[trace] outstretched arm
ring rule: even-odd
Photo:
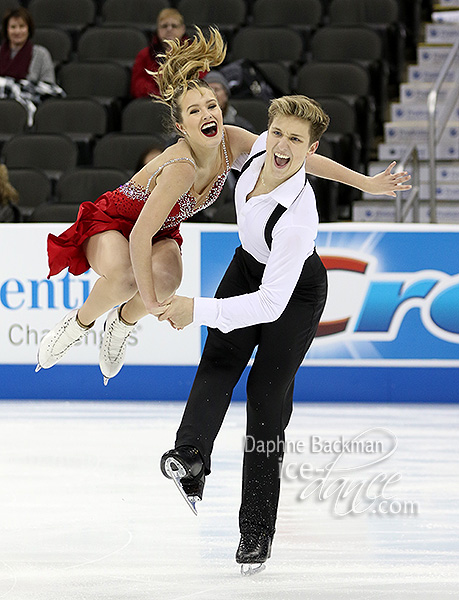
[[[317,177],[336,181],[375,195],[386,195],[395,197],[397,192],[408,190],[412,187],[406,184],[410,177],[407,172],[393,173],[392,171],[396,163],[392,162],[384,171],[372,177],[354,171],[324,156],[314,153],[307,158],[306,165],[306,172]],[[233,156],[237,157],[242,154],[248,154],[258,136],[238,127],[225,125],[225,129],[228,135]]]
[[[372,177],[367,176],[352,170],[326,157],[314,153],[308,157],[306,164],[306,172],[312,175],[346,184],[371,194],[395,197],[397,192],[409,190],[412,186],[406,183],[411,177],[407,172],[393,173],[392,171],[396,164],[394,160],[384,171]]]

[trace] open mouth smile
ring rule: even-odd
[[[274,154],[274,161],[276,165],[278,168],[282,168],[286,166],[289,163],[290,159],[289,157],[278,152],[277,152],[275,153]]]
[[[218,130],[218,126],[216,121],[211,121],[209,122],[204,124],[201,128],[201,132],[207,137],[213,137],[217,134]]]

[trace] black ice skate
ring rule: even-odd
[[[271,555],[272,537],[266,533],[242,533],[240,541],[236,554],[236,562],[241,564],[241,574],[245,576],[253,575],[262,571],[266,568],[265,562]]]
[[[196,502],[202,500],[205,479],[204,466],[201,456],[198,450],[191,446],[181,446],[165,453],[161,459],[161,472],[168,478],[172,479],[190,508],[197,516]]]

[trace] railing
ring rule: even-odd
[[[438,95],[440,88],[443,83],[452,64],[459,52],[459,39],[454,45],[445,61],[434,85],[428,95],[428,118],[429,122],[428,133],[429,169],[430,199],[430,223],[437,223],[437,209],[436,190],[437,186],[436,171],[436,148],[445,129],[449,118],[459,98],[459,77],[456,73],[455,83],[458,84],[452,88],[446,99],[437,123],[437,107]]]
[[[396,222],[404,222],[407,220],[411,207],[413,211],[412,221],[417,224],[420,220],[419,202],[420,200],[420,167],[418,151],[416,146],[412,145],[407,150],[402,158],[399,162],[399,166],[401,171],[407,170],[406,165],[411,162],[412,163],[411,178],[412,187],[406,200],[403,200],[400,194],[396,195],[395,205],[396,211]]]

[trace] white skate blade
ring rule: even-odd
[[[244,576],[252,576],[257,574],[265,570],[267,566],[263,563],[254,563],[252,564],[241,564],[241,575]]]
[[[197,510],[195,505],[199,498],[195,496],[188,496],[184,490],[181,484],[180,479],[186,475],[186,472],[183,466],[178,461],[173,458],[168,458],[165,463],[164,467],[167,474],[172,480],[183,497],[187,504],[195,515],[197,516]],[[172,468],[172,464],[176,468],[174,469]]]
[[[104,376],[103,378],[104,380],[104,386],[107,386],[109,382],[110,378]]]
[[[40,364],[37,364],[35,368],[35,372],[39,372],[42,368]]]

